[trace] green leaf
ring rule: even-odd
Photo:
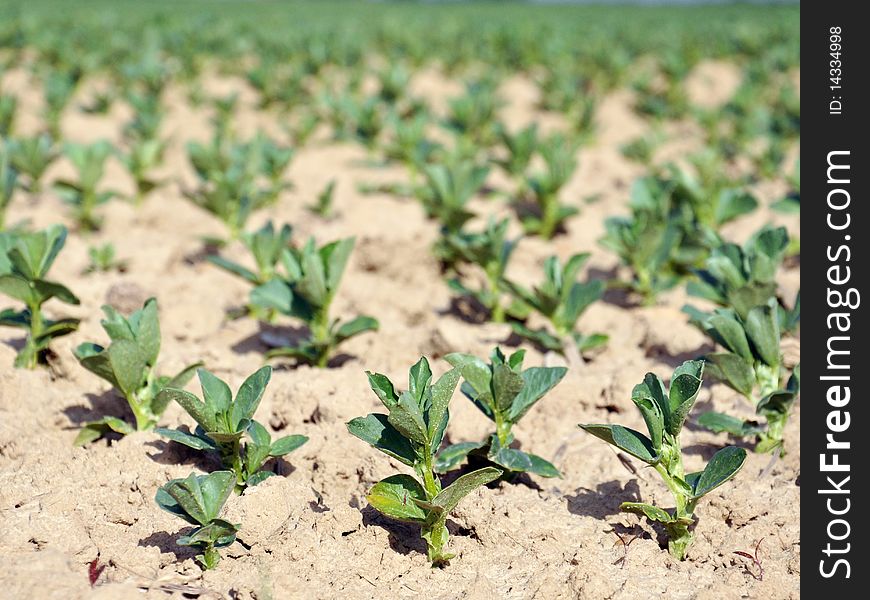
[[[459,371],[464,379],[471,387],[477,395],[489,394],[491,390],[491,381],[492,373],[488,365],[480,359],[470,354],[450,353],[443,358]]]
[[[429,450],[434,452],[440,444],[438,433],[445,428],[448,417],[448,406],[453,396],[460,377],[460,371],[454,368],[442,375],[431,387],[431,404],[427,415],[428,421],[428,436],[434,447]]]
[[[694,485],[694,498],[700,498],[734,477],[744,464],[747,454],[745,449],[733,446],[729,446],[718,451],[710,460]]]
[[[74,349],[74,355],[83,367],[110,383],[113,387],[120,390],[120,385],[117,381],[107,354],[104,348],[96,344],[90,343],[83,343]]]
[[[737,319],[730,315],[721,312],[717,312],[706,320],[704,324],[704,328],[711,337],[731,352],[747,360],[753,360],[753,355],[744,328]]]
[[[632,400],[640,411],[644,419],[648,429],[653,447],[657,454],[661,449],[664,430],[664,418],[660,407],[652,398],[648,388],[645,384],[639,384],[633,389],[632,396]]]
[[[20,276],[12,274],[4,274],[0,276],[0,292],[9,297],[28,304],[34,303],[35,295],[28,282]]]
[[[177,538],[176,543],[181,546],[196,546],[212,544],[221,540],[225,541],[221,545],[227,545],[232,542],[227,542],[226,538],[234,537],[240,527],[221,519],[214,519],[206,525],[196,529],[188,535]]]
[[[662,509],[649,504],[633,502],[623,502],[620,506],[621,511],[629,512],[645,516],[650,520],[666,524],[672,523],[674,519],[671,515]]]
[[[369,414],[368,416],[355,418],[346,424],[349,432],[372,446],[405,464],[413,467],[418,460],[415,450],[408,440],[404,437],[389,423],[387,415],[377,414]]]
[[[192,474],[185,479],[172,480],[161,488],[189,518],[190,521],[205,525],[217,517],[221,508],[235,487],[236,479],[235,475],[229,471],[217,471],[207,475],[199,476]],[[159,505],[166,510],[175,514],[179,514],[178,509],[174,508],[166,499],[158,494],[157,500]]]
[[[693,406],[701,389],[704,361],[686,361],[674,371],[669,390],[669,409],[670,415],[667,425],[667,431],[673,435],[678,435],[688,414]]]
[[[388,416],[389,423],[406,438],[411,440],[422,446],[426,446],[428,441],[427,427],[424,420],[419,403],[408,390],[399,395],[398,403],[390,412]]]
[[[173,388],[166,388],[158,394],[158,401],[165,406],[174,399],[204,430],[213,431],[217,429],[217,422],[215,413],[204,403],[191,393],[184,390]],[[198,372],[205,372],[201,368]]]
[[[137,344],[127,340],[118,340],[113,342],[105,352],[118,385],[118,389],[129,399],[145,384],[148,371],[146,360]]]
[[[618,425],[597,424],[580,424],[579,426],[586,431],[613,445],[640,460],[649,464],[654,464],[658,462],[659,458],[650,440],[640,432]]]
[[[209,262],[231,273],[239,276],[246,280],[250,283],[256,285],[260,284],[259,277],[255,273],[239,264],[228,260],[216,255],[208,255],[206,258]]]
[[[303,275],[301,279],[296,283],[294,289],[309,302],[316,307],[322,307],[326,304],[328,293],[326,275],[321,257],[313,248],[309,250],[308,247],[302,257],[301,264]]]
[[[33,288],[42,302],[50,298],[55,298],[68,304],[76,305],[80,304],[79,299],[67,288],[61,284],[42,280],[31,281]]]
[[[451,445],[440,451],[435,458],[433,470],[437,473],[443,474],[455,469],[465,460],[470,452],[481,449],[485,446],[485,442],[464,442]]]
[[[507,412],[525,384],[523,377],[518,373],[514,372],[509,366],[502,364],[496,364],[493,369],[492,387],[496,410],[500,413]]]
[[[244,420],[252,418],[261,400],[265,390],[271,378],[272,370],[271,366],[267,365],[259,369],[245,380],[240,387],[237,393],[235,401],[232,406],[231,419],[233,425],[238,429],[239,424]]]
[[[395,406],[398,401],[398,396],[392,383],[389,378],[382,374],[366,371],[370,386],[387,409],[390,410]]]
[[[98,420],[85,423],[73,443],[76,446],[83,446],[101,437],[110,431],[125,435],[135,432],[135,428],[121,419],[109,416],[106,416]]]
[[[145,303],[139,314],[138,323],[138,328],[136,339],[147,364],[152,367],[156,365],[161,343],[161,334],[159,324],[158,306],[156,299],[150,298]]]
[[[369,331],[377,331],[379,328],[379,322],[375,318],[368,316],[359,316],[349,321],[344,323],[335,331],[335,343],[337,344],[356,335]]]
[[[745,396],[750,397],[755,384],[755,372],[750,362],[735,354],[718,353],[706,356],[708,363],[707,371],[715,378],[726,383],[731,387]]]
[[[747,335],[758,355],[768,366],[777,367],[780,363],[780,335],[776,299],[771,299],[768,305],[756,307],[750,310],[747,316],[745,326]]]
[[[531,407],[562,380],[567,372],[567,367],[532,367],[522,372],[522,377],[524,384],[518,395],[514,399],[507,418],[513,423],[517,423]]]
[[[537,475],[548,478],[557,477],[561,477],[561,473],[553,464],[539,456],[531,453],[526,453],[531,463],[531,466],[528,471]]]
[[[412,476],[401,474],[386,478],[373,486],[366,498],[370,505],[383,514],[390,517],[401,521],[420,524],[425,523],[428,513],[417,505],[413,500],[426,501],[426,495],[422,486]]]
[[[278,439],[273,442],[269,451],[269,456],[276,457],[287,455],[305,444],[310,439],[306,436],[302,435],[289,435]]]
[[[721,191],[719,196],[719,200],[716,206],[715,220],[717,224],[724,224],[740,216],[751,212],[757,208],[758,204],[757,200],[749,193],[741,190],[731,189]]]
[[[412,366],[409,371],[409,390],[413,398],[418,401],[422,399],[424,391],[430,382],[432,375],[431,369],[427,359],[422,356],[419,361]]]
[[[451,485],[450,485],[437,494],[432,503],[436,506],[440,507],[446,513],[451,512],[459,502],[463,498],[480,486],[485,485],[497,479],[503,474],[503,470],[493,467],[486,467],[458,477]]]
[[[758,434],[763,429],[736,417],[722,413],[716,412],[707,412],[700,415],[698,419],[698,424],[703,427],[715,433],[728,433],[733,436],[742,437]]]
[[[229,411],[232,401],[232,393],[228,385],[223,381],[210,372],[204,369],[198,369],[197,374],[200,381],[205,406],[213,419],[217,416],[225,415]],[[197,420],[207,431],[216,431],[221,429],[220,424],[215,420],[210,421],[211,426]],[[187,411],[187,406],[182,405]],[[191,416],[197,417],[191,413]]]
[[[194,435],[179,429],[172,429],[157,427],[154,432],[173,441],[197,450],[211,450],[215,451],[218,449],[216,444],[212,440]]]
[[[329,291],[333,292],[337,289],[346,266],[347,262],[355,244],[355,238],[351,237],[327,245],[321,251],[324,257],[324,262],[327,266],[326,284]]]
[[[293,311],[294,298],[292,290],[289,285],[278,279],[273,279],[255,288],[250,292],[250,300],[253,305],[268,309],[273,309],[285,315],[291,315]]]

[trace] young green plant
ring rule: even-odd
[[[388,414],[371,414],[351,420],[347,425],[349,432],[389,456],[412,468],[416,476],[397,474],[380,481],[368,492],[367,499],[372,507],[388,517],[421,527],[421,536],[427,543],[428,557],[434,567],[446,565],[455,555],[447,552],[448,531],[445,520],[461,499],[478,487],[489,483],[502,476],[502,469],[487,467],[463,475],[444,489],[435,472],[435,456],[442,442],[449,420],[448,406],[460,377],[459,371],[453,368],[434,382],[428,361],[424,356],[409,370],[409,390],[400,393],[385,375],[367,372],[370,386],[387,409]]]
[[[464,380],[461,386],[462,393],[488,418],[495,423],[496,431],[481,442],[467,442],[454,444],[443,449],[436,457],[435,470],[440,473],[445,473],[458,467],[466,458],[487,461],[505,470],[505,475],[514,476],[525,471],[544,477],[559,477],[560,473],[554,465],[540,456],[514,448],[513,426],[527,413],[529,409],[561,381],[567,372],[566,367],[534,367],[523,370],[522,365],[526,350],[520,350],[507,357],[496,347],[490,355],[489,365],[473,355],[457,353],[447,354],[444,359],[459,371]]]
[[[511,255],[516,247],[518,240],[507,240],[508,218],[497,222],[491,218],[482,232],[469,232],[462,230],[455,232],[444,232],[442,237],[436,244],[434,251],[443,264],[453,266],[462,271],[460,264],[476,265],[483,272],[484,276],[479,288],[472,288],[459,277],[453,277],[447,282],[451,289],[461,296],[473,298],[488,311],[490,319],[495,322],[503,322],[505,318],[505,308],[503,302],[504,275]]]
[[[223,466],[234,474],[236,488],[240,493],[247,487],[256,485],[276,473],[261,468],[268,459],[288,454],[308,441],[308,437],[301,435],[288,435],[273,441],[266,428],[253,418],[272,373],[271,367],[264,366],[247,378],[240,386],[234,400],[229,385],[204,369],[197,370],[203,397],[202,401],[191,393],[178,388],[168,387],[163,389],[156,400],[164,406],[171,401],[175,401],[198,423],[193,433],[180,429],[155,428],[157,434],[194,449],[218,454]]]
[[[695,536],[694,530],[696,523],[695,508],[701,498],[736,475],[746,459],[746,450],[731,446],[719,450],[701,471],[686,473],[684,469],[680,433],[701,389],[704,366],[703,361],[687,361],[675,369],[668,389],[657,375],[648,372],[641,384],[636,385],[632,392],[632,400],[640,412],[646,424],[649,436],[618,424],[580,424],[581,428],[655,469],[673,496],[676,506],[671,512],[653,505],[639,502],[623,502],[620,508],[626,512],[636,513],[664,526],[671,555],[684,561]]]
[[[78,181],[63,180],[56,182],[55,186],[64,201],[72,206],[74,217],[81,228],[87,231],[98,230],[103,220],[95,214],[96,208],[110,200],[116,194],[111,191],[98,191],[98,186],[103,176],[106,160],[112,152],[112,147],[107,141],[100,141],[89,145],[68,143],[64,147],[65,154],[73,164],[78,174]]]
[[[601,298],[605,286],[599,279],[581,283],[576,280],[580,270],[589,258],[588,252],[571,256],[563,267],[556,256],[548,257],[544,264],[544,282],[531,290],[509,280],[504,280],[505,287],[525,309],[537,312],[550,323],[552,330],[542,328],[535,330],[520,322],[512,322],[511,326],[516,334],[537,344],[543,348],[569,356],[572,351],[569,346],[574,345],[581,354],[607,343],[608,336],[600,333],[585,335],[575,331],[576,322],[589,305]]]
[[[256,268],[252,270],[240,264],[217,255],[208,255],[206,260],[228,272],[238,276],[254,286],[259,286],[265,284],[277,276],[277,267],[283,252],[290,247],[290,241],[292,234],[292,227],[288,224],[284,224],[277,232],[271,220],[254,232],[241,234],[240,239],[253,257]],[[265,308],[250,301],[246,312],[257,318],[270,322],[274,321],[276,314],[275,309]]]
[[[181,537],[177,538],[176,543],[181,546],[194,547],[202,552],[194,557],[204,570],[215,568],[220,560],[219,548],[227,546],[233,543],[241,526],[219,518],[224,505],[235,487],[235,475],[229,471],[216,471],[206,475],[191,474],[186,479],[173,479],[157,490],[155,501],[160,508],[186,521],[195,527],[192,531]]]
[[[686,288],[689,295],[709,300],[722,307],[730,307],[742,318],[746,317],[751,308],[766,303],[769,298],[777,296],[776,276],[789,246],[789,235],[784,227],[773,228],[765,226],[750,238],[742,247],[732,243],[725,243],[714,249],[705,263],[705,268],[697,271],[698,279],[689,281]],[[788,308],[780,301],[778,311],[780,326],[783,331],[792,331],[798,326],[800,318],[800,292],[798,292],[792,308]],[[691,314],[703,315],[688,306],[683,309]]]
[[[554,135],[539,143],[538,151],[545,163],[545,170],[527,176],[525,188],[530,192],[531,198],[535,205],[535,213],[520,212],[525,231],[550,240],[564,224],[567,219],[579,212],[576,207],[561,203],[558,196],[560,191],[569,180],[577,166],[575,143],[560,135]]]
[[[157,375],[156,369],[161,343],[161,336],[157,301],[152,298],[147,300],[142,308],[125,317],[108,304],[102,307],[105,317],[100,323],[112,341],[107,348],[91,342],[80,344],[74,351],[75,356],[83,367],[107,381],[125,398],[134,417],[135,427],[117,417],[109,416],[84,424],[74,443],[78,445],[86,445],[111,431],[124,435],[153,428],[166,408],[166,397],[157,398],[165,387],[183,387],[191,378],[199,363],[187,367],[173,377]]]
[[[15,367],[35,368],[39,361],[44,358],[53,339],[71,333],[77,329],[80,320],[71,318],[50,321],[42,312],[42,305],[54,297],[65,304],[78,305],[79,299],[64,285],[46,279],[48,272],[65,243],[67,231],[62,225],[54,225],[37,232],[0,232],[0,292],[25,304],[26,309],[18,311],[11,308],[0,311],[0,326],[16,327],[27,331],[27,337],[15,360]]]
[[[281,260],[285,272],[252,290],[250,297],[251,304],[264,310],[275,310],[282,314],[302,321],[308,326],[308,336],[294,344],[272,349],[266,354],[267,358],[286,357],[324,368],[338,345],[350,338],[362,333],[377,330],[380,324],[371,316],[359,316],[345,322],[330,317],[330,309],[355,242],[353,237],[329,243],[319,248],[312,237],[301,249],[284,248],[281,253]]]
[[[784,429],[794,403],[800,391],[800,369],[798,364],[783,386],[787,371],[783,363],[781,348],[780,305],[774,296],[764,303],[750,308],[742,315],[732,308],[717,308],[711,313],[703,313],[689,307],[684,308],[696,325],[725,350],[706,356],[709,373],[745,397],[755,408],[757,415],[765,417],[766,427],[760,427],[753,422],[717,412],[703,413],[697,422],[703,426],[716,432],[725,432],[738,437],[757,436],[756,452],[784,452]]]
[[[45,134],[25,138],[24,137],[9,139],[7,143],[7,148],[10,162],[13,168],[27,178],[23,183],[24,189],[33,194],[38,194],[41,190],[42,179],[47,169],[56,159],[58,155],[51,137]]]

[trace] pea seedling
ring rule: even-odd
[[[68,318],[57,320],[48,320],[42,312],[42,305],[53,297],[67,304],[78,305],[80,301],[70,290],[61,284],[44,279],[66,240],[67,229],[60,225],[54,225],[44,230],[30,233],[18,232],[0,233],[0,292],[25,304],[26,308],[20,312],[10,308],[0,311],[0,325],[20,328],[27,331],[26,342],[18,353],[14,363],[16,367],[34,368],[45,355],[52,340],[75,331],[79,323],[78,319]]]
[[[51,137],[45,134],[32,137],[9,139],[7,146],[11,165],[21,174],[28,178],[23,183],[26,190],[33,194],[38,194],[41,190],[42,177],[48,168],[56,159],[58,155]]]
[[[568,218],[578,213],[577,207],[560,203],[558,197],[559,192],[569,180],[577,166],[575,145],[560,135],[555,135],[539,143],[538,151],[547,166],[544,171],[526,177],[526,188],[530,191],[538,213],[521,215],[524,228],[529,233],[538,235],[545,239],[551,239]]]
[[[107,381],[125,398],[135,419],[135,428],[120,418],[109,416],[85,424],[74,442],[78,446],[95,440],[110,431],[124,435],[153,428],[166,408],[166,396],[158,400],[159,392],[166,387],[182,387],[189,381],[199,363],[187,367],[173,377],[157,375],[156,368],[161,342],[161,336],[157,301],[153,298],[146,301],[142,308],[125,317],[108,304],[102,307],[105,317],[101,324],[112,341],[107,348],[91,342],[80,344],[74,351],[75,356],[83,367]]]
[[[417,192],[428,217],[436,219],[446,231],[457,231],[469,220],[473,217],[473,213],[466,210],[467,203],[483,186],[489,171],[488,167],[476,166],[470,162],[457,160],[447,164],[426,165],[423,169],[427,184]]]
[[[100,272],[104,273],[114,270],[124,273],[127,269],[127,261],[116,258],[116,251],[114,246],[111,241],[99,246],[92,246],[88,247],[89,266],[84,270],[84,274]]]
[[[227,271],[238,276],[255,286],[263,285],[276,276],[276,268],[284,250],[290,247],[290,240],[292,233],[292,227],[285,223],[277,232],[271,220],[254,233],[242,233],[240,239],[253,257],[256,269],[252,270],[240,264],[216,255],[208,255],[206,260]],[[275,309],[265,309],[250,302],[247,311],[252,315],[270,322],[275,319]]]
[[[5,216],[7,208],[11,201],[17,185],[18,175],[17,171],[10,165],[8,153],[4,144],[0,141],[0,231],[5,230]]]
[[[445,360],[459,370],[464,380],[461,387],[463,394],[488,418],[495,423],[496,431],[481,443],[469,442],[454,444],[443,449],[436,457],[435,470],[440,473],[445,473],[458,467],[466,457],[480,457],[505,470],[506,474],[515,475],[522,472],[529,472],[544,477],[560,477],[558,469],[548,461],[539,456],[510,447],[515,440],[511,429],[528,411],[532,406],[561,381],[568,370],[564,367],[534,367],[522,370],[525,350],[518,350],[508,358],[497,347],[491,353],[489,365],[473,355],[457,353],[446,354]]]
[[[581,283],[576,281],[577,275],[590,256],[587,252],[571,256],[563,268],[556,256],[548,257],[544,264],[545,281],[531,290],[508,280],[503,280],[506,288],[518,302],[539,313],[551,323],[553,331],[542,328],[534,331],[521,322],[511,322],[514,332],[546,349],[567,355],[570,344],[574,344],[581,353],[591,350],[607,342],[608,338],[605,334],[584,335],[574,330],[576,322],[589,305],[601,298],[605,286],[599,279]]]
[[[115,192],[107,191],[98,192],[97,188],[103,176],[105,161],[112,152],[112,146],[107,142],[101,141],[89,145],[68,143],[64,147],[64,152],[76,169],[78,176],[78,181],[70,181],[64,180],[58,181],[55,185],[63,200],[73,207],[74,217],[81,228],[89,231],[98,230],[103,220],[94,213],[98,206],[107,202],[115,196]]]
[[[694,538],[695,508],[701,498],[736,475],[746,459],[746,450],[732,446],[720,449],[700,472],[684,473],[680,433],[701,389],[704,363],[700,361],[686,361],[675,370],[668,389],[657,375],[648,372],[643,382],[634,387],[631,399],[641,412],[650,436],[617,424],[581,424],[579,427],[652,467],[659,473],[675,500],[675,509],[670,512],[653,505],[639,502],[622,502],[621,510],[641,515],[664,526],[667,534],[669,552],[677,559],[684,560]]]
[[[206,570],[215,568],[220,560],[219,548],[227,546],[233,543],[241,526],[219,518],[222,509],[234,488],[235,478],[231,471],[217,471],[206,475],[191,474],[186,479],[173,479],[157,490],[155,501],[160,508],[183,519],[196,527],[192,531],[176,540],[177,545],[193,547],[203,551],[195,557],[198,563]]]
[[[781,383],[785,371],[781,354],[780,306],[775,298],[769,298],[766,303],[750,308],[743,317],[731,308],[719,308],[710,313],[702,313],[694,309],[690,310],[693,320],[714,341],[726,350],[705,356],[709,363],[708,370],[713,376],[744,396],[766,420],[766,428],[760,428],[750,422],[717,412],[704,413],[699,419],[699,424],[716,432],[727,432],[736,436],[758,436],[756,452],[784,452],[783,432],[793,404],[800,390],[800,370],[798,365],[783,387]]]
[[[745,318],[751,308],[766,303],[769,298],[777,296],[776,274],[789,247],[789,235],[784,227],[773,228],[765,227],[759,231],[742,247],[732,243],[725,243],[714,249],[705,263],[705,268],[697,272],[699,279],[687,282],[687,291],[690,295],[706,299],[724,307],[731,307],[741,318]],[[793,308],[789,309],[779,303],[778,313],[781,330],[790,331],[797,327],[800,317],[800,296],[799,291]],[[696,317],[696,321],[702,321],[706,315],[688,306],[683,310]]]
[[[267,358],[288,357],[320,367],[325,367],[335,348],[345,340],[368,331],[376,331],[379,325],[377,320],[369,316],[359,316],[346,322],[330,318],[329,311],[354,244],[354,238],[348,238],[327,244],[317,249],[313,237],[300,250],[285,248],[280,255],[286,273],[280,277],[276,277],[252,290],[250,298],[252,304],[261,308],[275,310],[282,314],[301,320],[309,327],[310,336],[295,345],[276,348],[267,352]]]
[[[423,357],[409,371],[409,390],[398,393],[392,382],[384,375],[367,372],[370,386],[387,409],[388,414],[371,414],[351,420],[347,425],[349,432],[391,457],[412,468],[416,476],[401,474],[390,476],[376,484],[368,493],[367,500],[372,507],[390,518],[421,526],[421,536],[427,543],[428,557],[433,567],[446,565],[455,555],[446,552],[448,537],[446,518],[462,498],[478,487],[489,483],[502,476],[502,470],[492,467],[486,467],[461,476],[449,486],[443,488],[434,470],[435,455],[442,442],[449,419],[448,406],[460,377],[459,371],[453,368],[432,384],[432,373],[427,359]]]
[[[505,308],[503,304],[503,281],[508,262],[517,244],[517,240],[505,240],[509,223],[508,218],[498,222],[491,218],[482,232],[445,232],[443,238],[436,244],[435,252],[444,264],[455,264],[461,261],[479,267],[483,272],[484,278],[479,288],[473,289],[457,277],[450,279],[448,283],[452,290],[461,295],[473,298],[488,311],[491,319],[495,322],[503,322],[505,318]]]
[[[237,489],[240,493],[246,487],[256,485],[275,473],[261,468],[270,457],[279,457],[288,454],[308,441],[308,437],[301,435],[289,435],[273,441],[265,427],[253,419],[271,375],[272,368],[266,365],[247,378],[240,387],[234,400],[228,385],[211,373],[203,369],[196,370],[202,389],[203,401],[193,394],[182,389],[167,387],[159,393],[157,401],[163,405],[174,400],[198,423],[193,434],[180,429],[175,430],[163,428],[154,429],[158,434],[191,448],[219,454],[223,466],[233,472]],[[241,443],[246,433],[249,439]]]

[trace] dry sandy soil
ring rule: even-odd
[[[54,366],[30,372],[11,368],[19,335],[15,330],[0,330],[0,575],[8,598],[408,598],[795,598],[799,596],[799,406],[787,430],[788,455],[767,470],[769,457],[752,454],[736,481],[713,492],[698,508],[697,540],[686,563],[672,560],[649,524],[619,512],[620,501],[642,499],[669,506],[670,496],[652,471],[626,469],[609,446],[577,429],[576,423],[616,421],[641,428],[629,391],[650,370],[667,377],[676,364],[711,350],[679,311],[686,298],[678,289],[653,307],[632,307],[614,295],[591,307],[579,323],[581,331],[609,333],[610,345],[591,361],[573,372],[527,416],[515,432],[525,448],[553,460],[565,478],[479,489],[461,504],[450,520],[451,546],[458,556],[446,570],[430,569],[417,530],[388,521],[366,505],[365,494],[373,483],[403,467],[346,433],[345,421],[381,408],[363,373],[374,369],[402,382],[421,353],[431,358],[437,375],[446,368],[440,357],[452,350],[486,355],[495,344],[514,345],[508,326],[468,323],[451,310],[450,294],[429,251],[437,230],[413,201],[356,192],[358,182],[403,181],[404,169],[371,167],[359,146],[329,143],[325,131],[295,156],[287,175],[295,185],[274,208],[253,216],[252,227],[270,218],[293,223],[297,241],[313,233],[321,240],[357,235],[357,246],[334,308],[337,315],[374,314],[382,330],[347,342],[341,364],[329,369],[278,367],[256,417],[278,434],[304,433],[311,441],[273,467],[280,475],[228,502],[227,518],[244,526],[216,571],[202,573],[189,550],[173,544],[184,524],[154,505],[155,490],[171,478],[214,467],[149,432],[75,449],[72,445],[80,422],[105,414],[123,415],[122,403],[103,382],[77,364],[70,351],[82,341],[104,341],[99,306],[108,302],[130,311],[151,295],[159,299],[163,332],[161,371],[172,372],[198,359],[234,386],[263,363],[259,324],[250,319],[228,320],[225,312],[246,302],[247,285],[202,260],[200,236],[223,234],[223,226],[181,197],[178,181],[193,181],[182,147],[187,140],[209,137],[208,113],[188,108],[181,90],[171,90],[164,132],[174,140],[163,175],[172,180],[137,209],[119,200],[105,206],[105,230],[89,238],[73,233],[51,275],[81,296],[81,307],[47,304],[49,314],[82,317],[81,331],[56,341]],[[563,195],[583,208],[553,244],[524,238],[509,273],[526,283],[537,279],[545,255],[592,251],[589,274],[602,278],[617,266],[616,258],[598,247],[604,217],[624,213],[631,181],[643,171],[620,156],[619,146],[648,128],[631,112],[629,94],[620,92],[602,102],[596,142],[580,151],[580,167]],[[65,117],[64,131],[69,140],[117,139],[125,112],[118,106],[107,117],[88,116],[73,108]],[[560,119],[534,112],[535,88],[517,78],[506,83],[504,116],[513,127],[535,119],[556,127]],[[50,191],[33,200],[21,195],[12,201],[9,223],[27,219],[38,227],[65,220],[66,209]],[[692,80],[691,93],[697,102],[721,103],[737,80],[728,65],[705,64]],[[244,133],[262,126],[279,136],[275,116],[255,111],[253,93],[237,80],[213,78],[209,90],[243,92],[237,127]],[[481,439],[490,424],[457,393],[448,434],[452,442]],[[82,275],[89,245],[111,241],[129,265],[127,273]],[[8,73],[4,85],[24,98],[19,130],[38,128],[39,94],[22,73]],[[728,440],[690,426],[683,436],[689,468],[698,467]],[[764,222],[784,223],[797,235],[799,220],[761,211],[729,227],[726,233],[741,241]],[[333,176],[338,179],[335,219],[324,221],[303,209]],[[699,407],[748,413],[748,408],[724,385],[707,385]],[[670,141],[659,152],[677,158],[698,145],[698,131],[688,124],[669,126]],[[751,551],[760,539],[765,578],[756,581],[735,551]],[[420,94],[443,96],[450,88],[432,71],[413,82]],[[132,186],[118,163],[111,163],[106,187],[127,191]],[[107,566],[93,590],[88,583],[88,563],[96,558]],[[192,422],[175,404],[163,418],[168,427]],[[799,286],[799,270],[792,268],[781,280],[789,298]],[[560,359],[529,349],[527,365],[558,363]],[[475,203],[481,213],[508,212],[498,199]],[[757,190],[765,205],[783,191],[778,184]],[[49,178],[69,173],[69,165],[60,160]],[[224,250],[226,256],[245,256],[238,243]],[[500,173],[491,174],[492,186],[505,185]],[[799,341],[791,340],[790,354],[799,357]]]

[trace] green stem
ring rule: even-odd
[[[42,335],[44,327],[44,322],[39,303],[28,303],[28,309],[30,312],[30,331],[26,341],[24,350],[21,352],[27,352],[27,361],[25,365],[27,369],[33,369],[37,366],[39,354],[36,343],[36,339]]]
[[[490,299],[490,305],[491,321],[502,324],[505,320],[505,311],[502,305],[499,290],[499,282],[501,278],[499,273],[493,271],[495,270],[491,268],[487,270],[487,280],[488,286],[487,295]]]
[[[684,560],[688,549],[694,538],[694,534],[690,529],[694,522],[694,512],[696,501],[691,499],[685,492],[682,485],[676,480],[684,481],[685,477],[679,437],[667,435],[662,449],[663,453],[662,461],[654,466],[675,498],[675,508],[672,521],[665,524],[668,540],[669,553],[679,560]]]
[[[547,195],[542,198],[542,212],[540,232],[541,237],[545,239],[551,239],[555,232],[558,222],[558,203],[554,196]]]
[[[510,434],[511,430],[511,423],[505,421],[500,412],[496,410],[495,413],[496,431],[499,442],[503,447],[509,445]]]
[[[329,325],[328,312],[329,302],[320,309],[316,312],[310,326],[312,337],[314,344],[318,349],[318,357],[316,361],[316,366],[320,368],[327,368],[331,349],[329,330]]]

